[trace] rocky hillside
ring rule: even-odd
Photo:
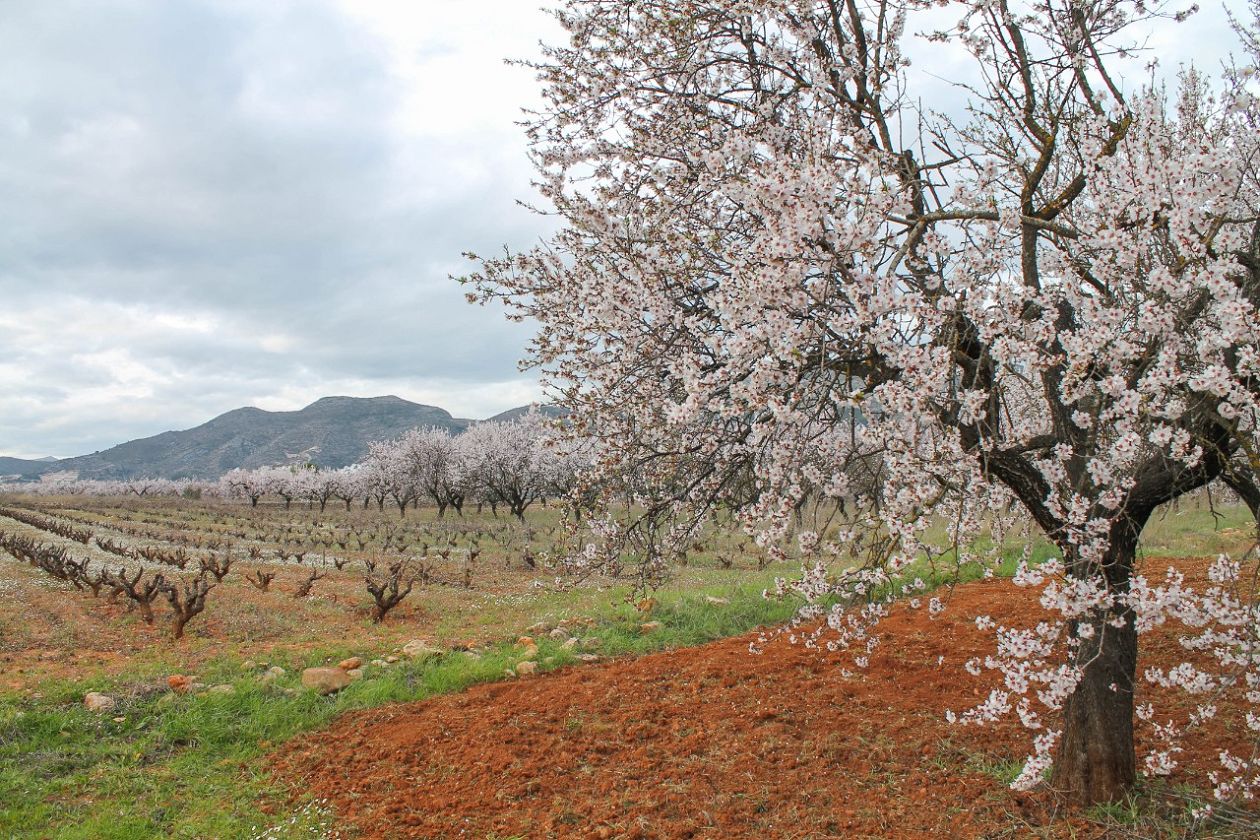
[[[0,457],[0,474],[30,478],[51,472],[74,470],[81,478],[122,479],[133,477],[214,478],[231,469],[306,461],[333,468],[344,466],[363,458],[369,442],[394,437],[413,427],[437,426],[459,433],[473,421],[455,418],[444,409],[413,403],[394,396],[372,398],[326,397],[298,411],[270,412],[250,407],[233,410],[193,429],[169,432],[125,443],[95,454],[53,461],[31,461]]]
[[[51,464],[57,461],[35,460],[29,460],[0,456],[0,476],[38,475],[49,469]]]

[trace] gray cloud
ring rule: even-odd
[[[98,449],[129,438],[194,424],[241,404],[288,409],[330,393],[396,393],[476,416],[492,413],[537,395],[533,382],[515,369],[529,329],[505,323],[499,312],[468,306],[448,273],[464,271],[459,252],[528,245],[546,231],[546,223],[513,204],[529,192],[524,146],[501,60],[542,36],[544,15],[514,8],[497,29],[481,11],[440,0],[397,22],[372,4],[57,0],[0,7],[0,453],[69,455]],[[442,79],[444,92],[419,100],[428,71],[448,68],[454,60],[468,71]],[[481,39],[471,41],[465,20],[482,22]]]

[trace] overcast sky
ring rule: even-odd
[[[324,395],[393,395],[446,408],[458,416],[483,417],[539,397],[534,378],[516,370],[530,328],[505,322],[500,309],[469,306],[448,275],[468,270],[460,252],[528,247],[546,234],[548,222],[515,205],[532,194],[518,110],[538,100],[532,73],[502,60],[536,55],[538,40],[556,41],[559,27],[528,0],[0,0],[0,454],[28,457],[80,455],[167,429],[191,427],[239,405],[295,410]],[[1204,21],[1163,39],[1177,59],[1228,41],[1219,6],[1208,4]]]
[[[448,408],[458,416],[483,417],[538,397],[534,379],[516,370],[529,328],[506,323],[499,309],[470,306],[448,275],[468,270],[460,252],[529,246],[546,233],[546,222],[514,204],[531,193],[519,109],[537,99],[531,71],[504,66],[503,58],[534,56],[540,39],[555,40],[557,27],[533,0],[414,0],[410,2],[282,0],[21,0],[0,3],[0,455],[78,455],[167,429],[190,427],[240,405],[295,410],[325,395],[395,395]]]

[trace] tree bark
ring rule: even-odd
[[[1088,660],[1082,679],[1064,706],[1064,729],[1055,763],[1054,782],[1074,803],[1085,805],[1115,801],[1124,796],[1136,780],[1136,763],[1133,736],[1133,685],[1137,654],[1137,638],[1131,611],[1123,628],[1110,627],[1103,621],[1091,621],[1097,635],[1081,646],[1077,661]]]
[[[1116,801],[1124,796],[1136,781],[1136,763],[1133,733],[1134,701],[1133,696],[1138,644],[1133,609],[1121,607],[1097,611],[1072,623],[1070,631],[1079,638],[1082,625],[1092,628],[1093,634],[1082,639],[1073,661],[1084,670],[1078,686],[1065,702],[1062,734],[1054,761],[1053,782],[1074,804],[1085,805]],[[1141,525],[1129,520],[1113,529],[1112,544],[1101,570],[1113,591],[1128,592]],[[1085,571],[1081,561],[1068,561],[1070,572],[1081,577]]]

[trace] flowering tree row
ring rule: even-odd
[[[108,480],[80,479],[74,472],[60,472],[43,476],[38,482],[0,483],[0,492],[37,495],[134,496],[138,497],[179,496],[199,498],[203,495],[217,493],[218,483],[196,480],[175,480],[155,478],[142,478],[123,480]]]
[[[573,487],[581,470],[589,464],[588,448],[577,441],[552,439],[550,423],[540,414],[532,412],[514,420],[481,422],[458,436],[436,428],[416,428],[395,439],[371,443],[365,461],[338,470],[321,470],[309,467],[272,467],[232,470],[220,479],[219,487],[224,496],[247,499],[255,506],[265,495],[279,496],[288,505],[297,500],[320,505],[321,510],[332,500],[340,500],[347,509],[356,501],[383,507],[387,502],[396,506],[401,514],[422,503],[435,505],[441,517],[450,508],[462,515],[465,504],[489,505],[496,513],[500,505],[520,519],[531,504],[549,497],[563,496]]]

